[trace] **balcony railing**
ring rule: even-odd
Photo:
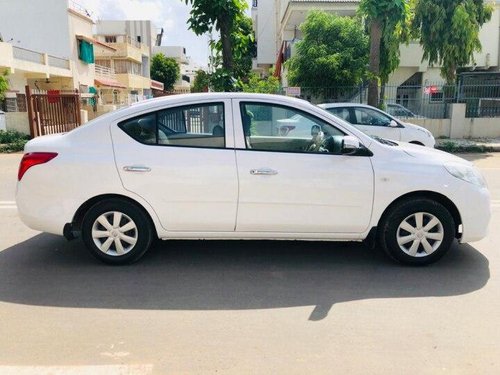
[[[70,64],[69,60],[53,56],[49,55],[48,56],[48,65],[54,67],[56,67],[64,69],[70,69]]]
[[[26,49],[19,47],[13,46],[13,56],[15,59],[32,62],[40,64],[44,64],[44,54],[34,51]]]
[[[68,8],[88,18],[93,19],[95,18],[93,12],[87,9],[81,4],[78,2],[74,0],[68,0]]]
[[[96,64],[95,67],[95,73],[96,77],[99,77],[112,79],[116,80],[116,74],[114,69],[112,68]]]

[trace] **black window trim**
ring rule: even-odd
[[[178,106],[174,106],[143,113],[121,120],[117,124],[118,128],[122,131],[128,136],[132,139],[140,144],[147,146],[158,147],[192,148],[200,149],[215,150],[234,150],[234,148],[228,148],[226,140],[226,119],[225,106],[224,102],[220,102],[216,102],[200,103],[195,103]],[[218,106],[221,105],[222,109],[224,128],[224,147],[210,147],[202,146],[180,145],[163,144],[159,144],[159,137],[158,114],[160,112],[188,107],[194,107],[192,106],[203,107]],[[123,123],[146,116],[150,115],[154,113],[156,120],[156,143],[146,143],[139,140],[133,137],[124,130],[122,126]]]
[[[322,153],[299,151],[270,150],[263,150],[248,148],[247,141],[245,135],[245,144],[246,148],[235,148],[236,151],[249,151],[258,152],[275,153],[290,154],[313,155],[320,155],[324,157],[328,156],[331,157],[349,156],[366,157],[371,157],[374,155],[366,146],[362,145],[358,152],[350,155],[344,154]],[[347,133],[328,121],[320,118],[310,113],[297,108],[282,104],[256,101],[243,100],[239,102],[239,106],[241,126],[243,126],[242,121],[243,105],[247,104],[262,105],[266,105],[270,107],[280,107],[288,110],[292,110],[301,114],[305,114],[306,116],[323,123],[331,126],[339,131],[345,136],[349,135]]]
[[[379,109],[374,107],[373,108],[369,108],[362,106],[357,105],[359,106],[354,106],[350,107],[352,110],[357,109],[368,109],[373,110],[389,118],[394,121],[398,124],[398,128],[405,128],[405,126],[396,118],[390,114]],[[357,125],[362,126],[368,126],[381,127],[388,128],[391,126],[387,125],[375,125],[355,124],[351,124],[355,126]],[[354,117],[352,118],[355,118],[355,114],[353,113],[350,115]]]

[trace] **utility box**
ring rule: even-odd
[[[0,130],[6,130],[6,117],[4,112],[2,111],[0,111]]]

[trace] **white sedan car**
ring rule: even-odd
[[[322,104],[318,106],[350,123],[368,135],[376,136],[392,140],[401,141],[433,148],[436,142],[431,132],[422,127],[409,123],[403,122],[395,117],[374,107],[362,104],[354,103],[332,103],[328,104]]]
[[[18,173],[17,204],[20,216],[26,225],[36,230],[63,235],[69,239],[81,237],[92,254],[106,263],[121,264],[136,261],[146,252],[154,239],[260,239],[346,241],[366,241],[380,246],[391,257],[399,262],[418,265],[434,262],[446,253],[455,239],[463,243],[480,240],[486,235],[490,216],[490,196],[480,172],[469,162],[441,151],[369,137],[354,127],[323,110],[304,101],[281,96],[237,93],[181,95],[147,101],[104,115],[68,133],[37,138],[27,143]],[[298,136],[280,134],[280,124],[293,117],[293,123],[312,123],[309,134]]]

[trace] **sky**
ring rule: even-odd
[[[207,66],[209,53],[208,42],[208,36],[197,36],[192,31],[188,30],[187,21],[189,17],[190,6],[186,5],[184,0],[75,0],[92,13],[97,18],[103,20],[150,20],[159,28],[163,27],[164,31],[162,45],[173,45],[185,47],[187,55],[191,57],[193,62],[197,63],[203,66]],[[251,5],[251,0],[247,0],[249,4],[249,10]]]

